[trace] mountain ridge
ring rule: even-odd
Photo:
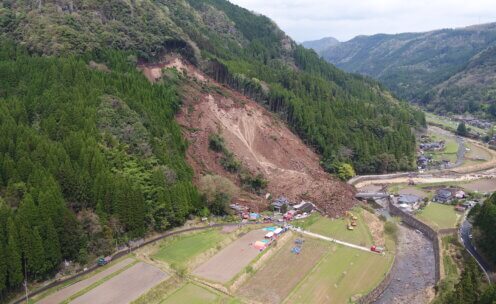
[[[316,40],[305,41],[300,44],[304,46],[304,47],[315,50],[318,54],[319,53],[328,48],[332,46],[334,46],[342,42],[333,37],[325,37],[320,39]]]
[[[494,73],[492,69],[484,66],[479,57],[486,58],[487,65],[494,66],[489,56],[483,56],[486,52],[492,54],[492,49],[496,43],[496,23],[488,23],[460,28],[450,29],[443,29],[426,32],[391,34],[378,34],[370,36],[358,36],[350,40],[328,48],[319,53],[326,60],[347,71],[367,75],[379,80],[401,98],[424,105],[429,110],[443,114],[468,112],[477,114],[489,118],[488,107],[495,100],[494,85],[491,80]],[[453,79],[464,79],[455,83]],[[473,64],[478,61],[478,65]],[[474,81],[474,77],[479,79]]]

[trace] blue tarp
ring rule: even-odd
[[[291,251],[291,252],[295,254],[299,254],[301,252],[301,248],[299,247],[293,247]]]
[[[278,227],[265,227],[267,228],[263,228],[263,230],[268,231],[274,232],[277,228]]]

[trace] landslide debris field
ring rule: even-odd
[[[318,155],[309,148],[276,116],[254,101],[234,91],[211,80],[194,67],[186,63],[177,57],[169,56],[164,61],[153,66],[141,67],[145,74],[150,80],[155,81],[171,73],[166,68],[173,68],[183,74],[187,80],[182,80],[183,107],[177,117],[189,142],[188,159],[195,171],[197,178],[205,174],[214,174],[226,177],[240,186],[239,176],[228,172],[220,164],[221,155],[209,149],[209,135],[215,133],[222,137],[227,148],[241,164],[245,168],[253,174],[262,174],[268,182],[267,192],[274,197],[283,195],[292,200],[306,199],[315,203],[329,216],[341,215],[356,204],[353,187],[339,181],[328,174],[320,167]],[[237,200],[249,206],[264,207],[256,205],[263,201],[266,206],[270,202],[260,199],[264,197],[242,189]]]

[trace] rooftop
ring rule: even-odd
[[[414,204],[422,200],[421,199],[419,196],[408,194],[404,194],[399,196],[398,202],[401,204]]]

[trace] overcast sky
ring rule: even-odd
[[[496,0],[230,0],[230,1],[248,9],[264,14],[276,21],[279,26],[294,39],[299,42],[332,36],[342,41],[348,40],[358,35],[367,35],[379,33],[392,33],[426,31],[435,29],[459,27],[481,23],[496,22]]]

